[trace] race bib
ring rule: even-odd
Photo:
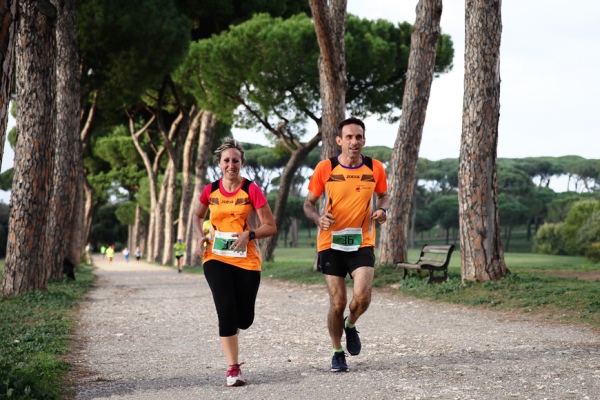
[[[231,247],[233,243],[238,239],[233,236],[234,232],[225,232],[215,231],[212,250],[213,253],[218,255],[230,257],[245,258],[247,255],[247,248],[242,251],[233,250]]]
[[[347,228],[342,230],[332,232],[332,240],[331,249],[339,250],[347,252],[357,251],[362,243],[362,228]]]

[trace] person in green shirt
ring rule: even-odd
[[[107,248],[106,248],[105,252],[106,256],[111,264],[112,264],[115,251],[114,245],[112,245]]]
[[[177,242],[173,246],[175,250],[175,257],[177,261],[178,272],[181,273],[182,271],[182,261],[183,263],[182,257],[183,257],[185,253],[186,245],[182,240],[180,237]]]

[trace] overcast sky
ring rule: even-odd
[[[600,159],[600,138],[598,126],[600,82],[598,76],[600,61],[600,2],[593,0],[520,0],[502,2],[502,14],[503,28],[501,46],[501,96],[498,157],[507,158],[577,155],[590,159]],[[434,80],[420,150],[420,156],[432,160],[447,158],[458,158],[461,132],[464,62],[464,0],[445,0],[441,21],[442,32],[452,37],[455,50],[453,71]],[[417,0],[348,0],[348,12],[370,20],[385,19],[394,23],[406,21],[414,25]],[[398,124],[391,125],[367,119],[367,145],[393,146],[398,130]],[[243,141],[267,144],[262,132],[235,131],[236,138]],[[12,167],[14,157],[10,147],[6,146],[1,171]]]
[[[598,73],[600,69],[600,3],[596,0],[573,0],[568,2],[556,0],[515,0],[502,2],[501,77],[501,94],[498,157],[508,158],[577,155],[590,159],[600,158],[600,138],[597,120],[600,88]],[[423,133],[420,156],[431,160],[458,158],[462,125],[462,111],[464,64],[464,0],[444,0],[441,26],[443,33],[450,35],[454,44],[455,54],[453,71],[434,80]],[[414,25],[417,0],[348,0],[348,12],[370,20],[383,19],[396,23],[406,21]],[[366,145],[380,145],[393,146],[398,130],[398,124],[390,125],[367,119]],[[262,133],[240,133],[236,131],[236,139],[267,144]]]

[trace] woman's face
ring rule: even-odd
[[[226,149],[222,154],[219,162],[219,166],[222,170],[224,178],[231,179],[237,178],[243,165],[242,161],[242,157],[240,151],[234,148]]]

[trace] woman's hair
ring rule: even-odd
[[[215,164],[218,164],[224,151],[230,149],[237,149],[241,154],[242,163],[245,164],[244,150],[240,142],[230,137],[223,140],[221,145],[215,150],[214,155],[214,160]]]

